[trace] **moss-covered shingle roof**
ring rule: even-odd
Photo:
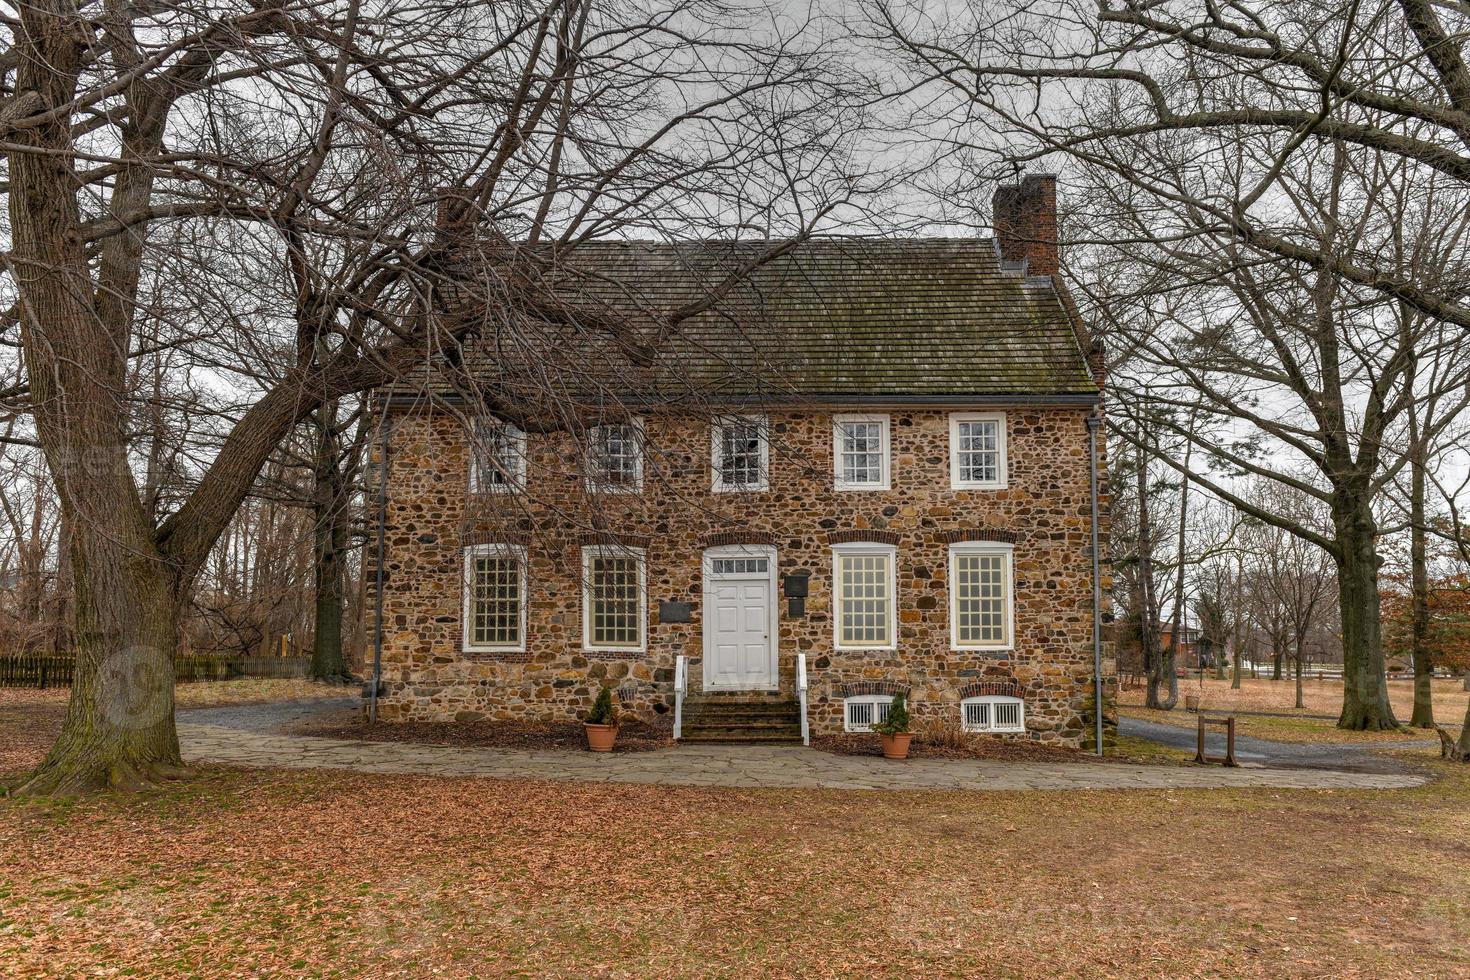
[[[547,392],[566,392],[584,403],[772,402],[1069,401],[1096,399],[1098,393],[1068,308],[1052,281],[1004,268],[990,239],[830,239],[807,241],[742,276],[712,305],[643,349],[655,351],[651,361],[608,339],[610,332],[588,324],[627,324],[644,341],[674,312],[709,298],[737,270],[745,270],[772,246],[761,242],[703,243],[598,242],[576,246],[555,268],[538,274],[569,315],[561,326],[526,320],[490,323],[465,345],[463,357],[436,358],[422,378],[394,385],[395,397],[409,398],[424,385],[462,398],[493,387],[505,401],[531,412],[546,411]],[[480,295],[495,296],[493,274],[481,273]],[[473,262],[465,264],[461,283],[475,277]]]
[[[1098,393],[1069,314],[1049,279],[1024,277],[1019,270],[1003,270],[991,239],[855,240],[808,241],[751,273],[711,311],[687,321],[662,357],[678,368],[679,380],[736,396],[786,390],[801,396],[919,396],[1094,395]],[[707,296],[723,276],[768,247],[759,243],[680,245],[607,242],[577,250],[579,270],[596,276],[580,287],[589,298],[612,309],[672,310]]]

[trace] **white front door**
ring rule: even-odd
[[[776,690],[778,685],[774,611],[774,556],[756,552],[722,554],[722,550],[706,556],[705,609],[703,619],[705,657],[703,676],[705,690]]]

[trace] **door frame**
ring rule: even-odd
[[[775,546],[761,545],[724,545],[707,548],[703,553],[701,565],[702,612],[701,627],[704,654],[702,674],[704,691],[779,691],[779,600],[777,588],[777,550]],[[714,640],[712,609],[713,586],[716,581],[746,581],[763,579],[768,582],[768,641],[772,683],[767,686],[724,686],[712,684],[710,667],[712,663]],[[759,573],[715,575],[713,567],[716,558],[765,558],[768,562],[767,573],[763,577]]]

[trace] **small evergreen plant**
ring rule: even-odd
[[[617,709],[613,701],[611,688],[603,687],[597,696],[593,705],[586,718],[586,723],[596,725],[618,725],[618,714]]]
[[[895,735],[909,732],[911,721],[909,712],[906,706],[904,695],[895,693],[886,717],[882,721],[872,725],[872,730],[883,735]]]

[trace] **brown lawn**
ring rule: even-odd
[[[211,769],[167,792],[57,804],[0,800],[0,976],[43,976],[106,973],[148,976],[1054,976],[1464,976],[1470,973],[1470,767],[1444,765],[1422,750],[1412,756],[1442,776],[1430,787],[1394,792],[1227,791],[1079,793],[853,793],[560,784]],[[11,737],[14,713],[0,706],[0,742]]]
[[[1337,715],[1342,705],[1342,685],[1340,681],[1303,679],[1305,709],[1296,709],[1294,679],[1275,681],[1263,678],[1243,678],[1241,690],[1232,690],[1229,682],[1206,677],[1202,686],[1197,678],[1180,679],[1180,707],[1185,694],[1200,694],[1203,708],[1212,711],[1262,711],[1303,714]],[[1432,684],[1437,722],[1459,724],[1463,721],[1470,692],[1465,692],[1462,679],[1435,679]],[[1411,714],[1413,697],[1412,680],[1388,681],[1391,702],[1401,721],[1407,721]],[[1119,692],[1120,706],[1143,706],[1145,690],[1141,687]]]

